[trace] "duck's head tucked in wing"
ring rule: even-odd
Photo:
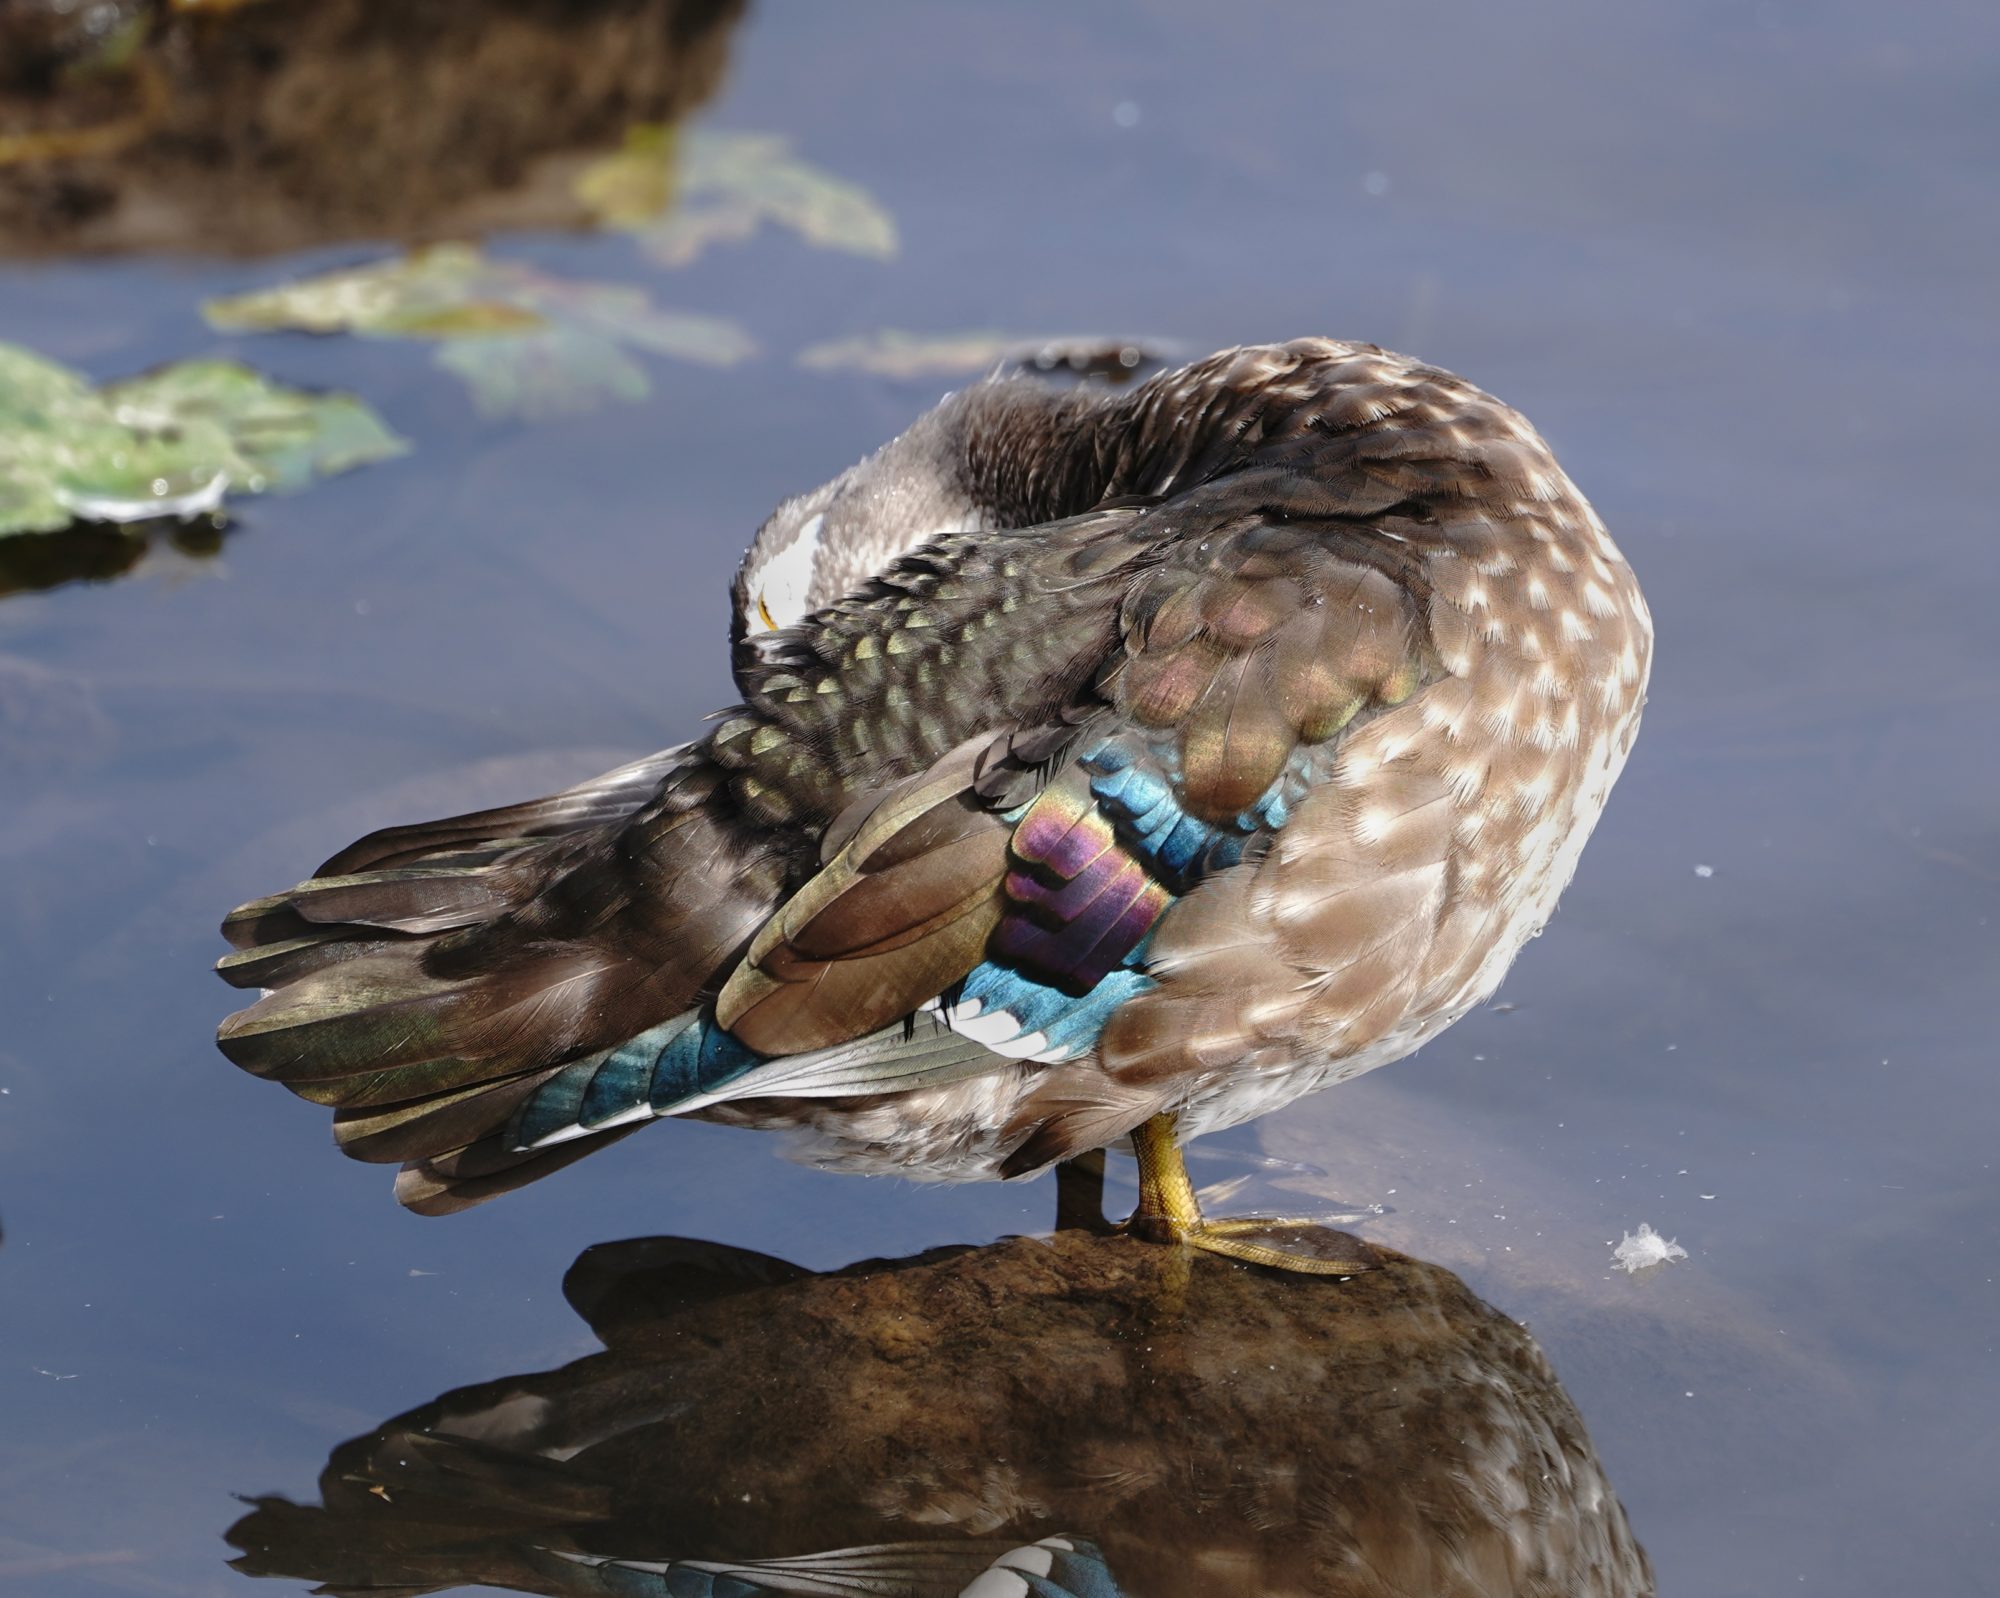
[[[732,640],[739,644],[772,638],[846,596],[908,552],[946,535],[982,530],[992,520],[961,483],[962,443],[958,440],[964,396],[955,396],[873,455],[818,488],[784,501],[759,529],[738,570],[733,587]]]

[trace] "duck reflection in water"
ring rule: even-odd
[[[668,1237],[599,1245],[577,1259],[564,1290],[606,1348],[562,1368],[455,1390],[335,1450],[321,1478],[321,1508],[266,1497],[228,1532],[242,1572],[317,1580],[332,1594],[426,1593],[472,1583],[572,1598],[754,1598],[758,1595],[893,1595],[897,1598],[1170,1598],[1174,1595],[1360,1598],[1601,1598],[1652,1593],[1652,1575],[1570,1400],[1528,1333],[1441,1268],[1343,1238],[1380,1267],[1345,1283],[1260,1272],[1217,1257],[1077,1229],[816,1274],[754,1252]]]

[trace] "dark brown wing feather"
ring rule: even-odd
[[[1010,827],[975,796],[979,747],[970,747],[885,794],[831,861],[766,923],[716,1000],[716,1020],[749,1046],[769,1055],[798,1054],[860,1037],[909,1014],[974,967],[1002,915]]]

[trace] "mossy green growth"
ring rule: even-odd
[[[638,234],[649,254],[666,266],[685,266],[714,244],[743,241],[767,223],[793,232],[815,247],[881,259],[894,258],[899,242],[893,217],[867,190],[797,156],[782,136],[739,132],[680,133],[653,124],[630,128],[622,149],[586,167],[576,181],[576,194],[605,226]]]
[[[98,389],[74,371],[18,347],[0,343],[0,536],[59,530],[76,522],[127,523],[213,511],[227,495],[295,490],[318,478],[403,454],[409,448],[370,408],[351,395],[310,393],[275,382],[236,362],[204,359],[181,362]]]
[[[728,319],[658,308],[644,290],[626,285],[566,279],[518,262],[493,259],[474,247],[452,243],[239,296],[208,301],[202,308],[211,326],[226,332],[301,331],[435,343],[434,360],[465,382],[480,410],[489,416],[531,418],[587,411],[606,399],[637,400],[651,392],[649,376],[631,352],[637,350],[714,366],[730,366],[755,352],[754,342]]]

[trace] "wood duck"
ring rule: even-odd
[[[1132,1136],[1141,1164],[1135,1230],[1255,1263],[1350,1275],[1362,1262],[1315,1255],[1295,1222],[1202,1217],[1178,1145],[1407,1055],[1486,998],[1551,913],[1632,744],[1645,692],[1652,630],[1635,578],[1591,508],[1520,414],[1454,375],[1369,345],[1309,339],[1227,351],[1121,391],[998,376],[956,393],[867,460],[777,510],[757,534],[735,580],[732,651],[740,703],[703,736],[543,800],[370,834],[302,884],[231,913],[222,976],[264,995],[221,1025],[228,1058],[334,1110],[337,1143],[351,1157],[401,1164],[397,1197],[423,1214],[454,1211],[531,1181],[664,1116],[788,1130],[813,1165],[938,1180],[1020,1177]]]

